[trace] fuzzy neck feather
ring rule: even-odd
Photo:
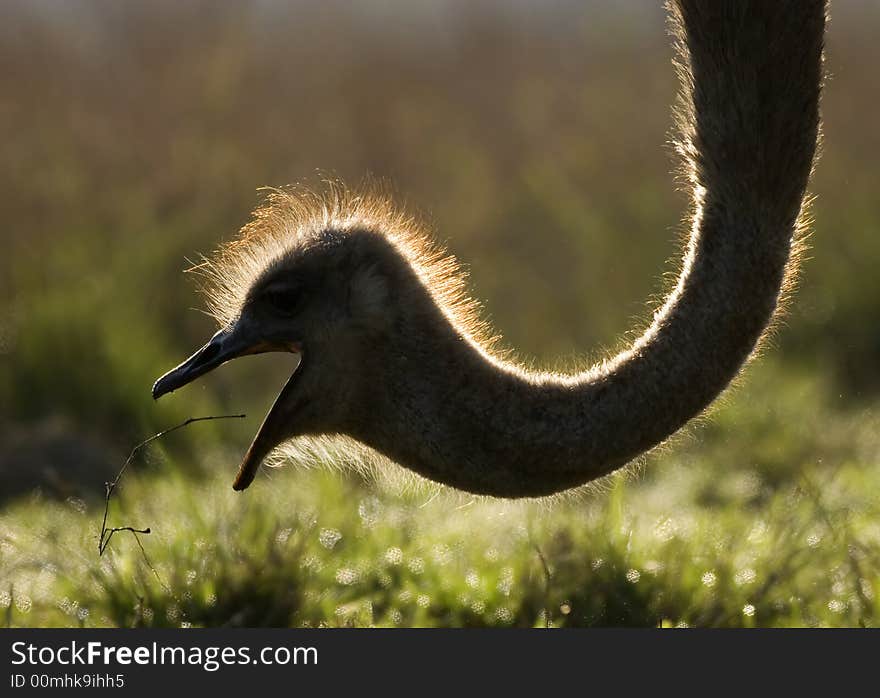
[[[584,483],[615,470],[664,440],[701,411],[728,385],[754,350],[774,314],[792,264],[793,248],[817,144],[825,0],[676,0],[670,3],[674,32],[679,43],[682,86],[680,148],[695,195],[692,227],[679,282],[645,334],[612,362],[577,376],[534,375],[495,359],[459,330],[427,292],[405,309],[393,338],[370,370],[383,387],[357,413],[349,427],[351,435],[428,478],[473,492],[510,497],[545,495]]]

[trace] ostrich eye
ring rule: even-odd
[[[283,286],[285,287],[269,287],[263,294],[264,299],[272,309],[281,314],[289,315],[294,312],[302,297],[299,287]]]

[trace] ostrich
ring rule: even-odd
[[[826,1],[818,0],[672,0],[668,3],[682,89],[678,112],[680,152],[693,196],[692,221],[678,280],[646,331],[617,357],[574,375],[530,371],[494,350],[491,331],[480,322],[453,260],[428,239],[416,223],[381,196],[364,196],[336,189],[324,196],[287,189],[273,192],[236,239],[207,263],[209,307],[222,327],[202,348],[155,383],[152,396],[159,398],[234,358],[267,351],[295,352],[301,359],[262,424],[244,458],[233,487],[246,489],[269,452],[286,440],[304,435],[345,435],[431,480],[474,493],[510,498],[543,496],[572,488],[613,472],[662,442],[708,406],[742,369],[770,324],[794,268],[799,234],[804,224],[805,194],[817,146]]]

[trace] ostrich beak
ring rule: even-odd
[[[300,363],[279,394],[265,418],[243,459],[233,484],[233,489],[237,491],[243,491],[252,483],[265,457],[283,440],[286,433],[286,427],[293,421],[292,406],[289,399],[301,368],[302,360],[301,355]]]
[[[228,328],[218,331],[207,343],[182,363],[159,378],[153,385],[152,396],[156,399],[179,388],[184,386],[230,360],[244,355],[260,353],[274,350],[267,342],[250,340],[236,324]]]
[[[302,348],[299,343],[273,342],[255,338],[255,334],[240,322],[218,332],[200,349],[178,366],[160,377],[153,385],[152,394],[155,399],[182,387],[230,360],[247,355],[277,351],[291,352],[301,354]],[[279,395],[255,437],[242,463],[233,486],[238,491],[248,487],[253,480],[263,459],[283,438],[285,426],[290,418],[287,396],[291,392],[297,370]]]

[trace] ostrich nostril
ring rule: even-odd
[[[209,362],[216,358],[222,349],[219,344],[210,343],[199,353],[199,357],[202,362]]]

